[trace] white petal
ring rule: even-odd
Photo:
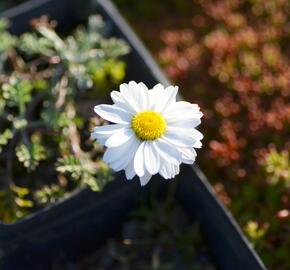
[[[140,180],[141,186],[147,185],[146,184],[148,183],[152,176],[149,172],[146,171],[144,175],[141,177],[140,176]]]
[[[202,144],[200,141],[203,137],[202,133],[201,133],[195,129],[190,129],[178,128],[168,127],[168,129],[166,133],[162,138],[164,140],[168,143],[173,145],[177,147],[190,147],[201,148]]]
[[[134,167],[136,174],[140,177],[144,175],[145,173],[144,155],[144,148],[145,142],[142,142],[139,147],[135,155],[134,160]]]
[[[126,127],[128,127],[128,124],[112,124],[108,125],[98,126],[94,128],[94,133],[99,134],[111,134],[113,131],[113,133],[117,131]]]
[[[148,91],[148,87],[142,82],[140,82],[139,85],[140,86],[145,90]]]
[[[179,148],[180,153],[181,151],[182,157],[182,162],[188,164],[193,164],[196,158],[197,154],[194,148]]]
[[[119,131],[129,126],[125,124],[110,124],[112,125],[107,125],[95,127],[93,132],[92,133],[92,137],[96,139],[100,136],[105,135],[110,136]]]
[[[169,144],[165,141],[163,139],[159,139],[156,141],[156,145],[155,145],[158,152],[163,159],[168,163],[172,163],[178,165],[181,163],[181,153],[173,146]]]
[[[195,148],[201,148],[202,147],[202,143],[199,141],[195,141],[194,145],[192,146]]]
[[[196,108],[195,104],[189,104],[191,103],[180,101],[182,102],[177,102],[170,106],[163,114],[168,126],[172,125],[173,126],[187,128],[194,128],[199,125],[201,121],[202,113]]]
[[[192,132],[195,139],[196,140],[202,140],[203,138],[204,137],[202,133],[195,129],[191,130],[191,132]]]
[[[118,103],[122,103],[120,104],[124,103],[124,100],[120,92],[118,91],[112,91],[111,94],[110,94],[113,101],[113,102],[117,104]]]
[[[122,144],[123,144],[129,140],[134,136],[135,136],[134,133],[131,128],[124,128],[110,136],[105,143],[105,146],[108,147],[116,147],[121,145]]]
[[[171,165],[170,163],[163,163],[159,171],[160,174],[163,178],[168,179],[172,178]]]
[[[136,112],[140,111],[138,109],[138,105],[134,98],[132,98],[132,94],[131,96],[129,89],[129,85],[124,83],[120,85],[120,92],[124,101],[126,102],[126,104],[132,108],[134,108],[132,109]]]
[[[172,144],[181,147],[193,147],[196,142],[197,141],[202,139],[203,135],[198,131],[194,129],[188,129],[180,128],[168,127],[163,139]]]
[[[130,81],[129,84],[121,84],[120,87],[120,91],[124,100],[137,112],[139,112],[148,109],[148,91],[146,85],[144,88],[144,84],[138,84],[134,81]]]
[[[127,83],[123,83],[119,86],[120,92],[121,94],[123,99],[125,99],[125,98],[128,94],[129,89],[129,85]]]
[[[137,138],[133,137],[132,138],[132,139],[121,145],[117,147],[112,148],[108,148],[105,152],[103,160],[110,165],[115,171],[118,171],[127,167],[127,166],[134,158],[136,152],[140,144],[140,142]]]
[[[129,111],[130,113],[135,114],[136,112],[132,106],[127,102],[124,99],[121,93],[117,91],[112,91],[111,93],[111,97],[114,103],[119,107],[125,110],[125,111]]]
[[[160,101],[160,97],[163,96],[164,92],[164,88],[163,85],[159,84],[158,84],[154,86],[153,89],[148,91],[149,102],[149,106],[148,109],[153,110],[155,109],[156,104]]]
[[[155,85],[152,89],[152,91],[156,93],[160,93],[160,91],[164,91],[165,89],[163,85],[159,83]]]
[[[191,118],[183,116],[180,115],[179,117],[171,118],[165,118],[167,126],[170,127],[183,128],[187,128],[191,129],[196,127],[201,124],[201,120],[196,118]]]
[[[180,170],[180,166],[173,165],[172,164],[174,173],[173,177],[174,177],[179,174]]]
[[[129,162],[125,169],[126,178],[129,180],[130,180],[136,175],[134,167],[134,160],[133,160]]]
[[[175,177],[178,173],[179,175],[180,167],[179,165],[176,165],[168,163],[164,163],[161,167],[159,172],[162,177],[166,179],[170,179]]]
[[[148,141],[147,141],[144,146],[144,155],[145,165],[148,172],[153,175],[157,173],[159,173],[158,172],[160,165],[160,160],[159,155],[156,148],[155,143],[156,142]]]
[[[137,84],[136,82],[132,81],[130,81],[129,84],[129,91],[131,95],[134,99],[137,104],[139,112],[140,111],[142,111],[148,109],[148,91],[146,85],[144,88],[144,84],[141,83]]]
[[[168,126],[187,128],[194,128],[200,124],[201,122],[201,118],[203,114],[199,111],[199,109],[198,105],[183,101],[178,101],[180,102],[176,102],[170,106],[168,106],[166,110],[163,113],[163,115],[166,120]]]
[[[178,87],[170,86],[164,90],[162,94],[159,98],[158,104],[157,102],[154,109],[155,110],[159,112],[163,112],[161,111],[166,110],[167,107],[176,102],[176,96],[178,91]]]
[[[192,104],[188,102],[184,101],[180,101],[173,103],[164,110],[164,117],[169,118],[173,118],[177,116],[193,117],[199,119],[203,116],[202,112],[200,112],[200,109],[198,105],[196,104]]]
[[[94,107],[94,111],[101,117],[106,120],[115,123],[123,124],[127,124],[131,121],[132,117],[132,114],[129,112],[122,109],[116,105],[108,105],[104,104],[102,105],[98,105]]]

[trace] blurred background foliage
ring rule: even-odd
[[[124,14],[173,82],[180,86],[181,93],[188,101],[199,103],[205,115],[200,128],[205,135],[204,146],[199,154],[198,163],[210,180],[217,195],[231,210],[269,269],[282,270],[290,269],[290,217],[289,213],[290,203],[290,89],[290,2],[286,0],[205,0],[114,0]]]
[[[103,124],[102,120],[95,116],[92,109],[97,102],[101,102],[105,97],[105,93],[123,80],[125,73],[125,62],[120,58],[130,50],[124,41],[113,38],[104,38],[102,34],[104,25],[102,18],[98,16],[89,17],[87,27],[79,26],[69,35],[63,36],[56,32],[57,21],[49,21],[45,15],[31,22],[33,30],[18,37],[12,35],[6,30],[10,23],[4,19],[0,20],[0,158],[0,221],[7,223],[11,223],[38,209],[67,196],[79,187],[88,186],[94,191],[99,191],[111,178],[111,172],[102,160],[103,148],[91,140],[90,133],[94,126]]]

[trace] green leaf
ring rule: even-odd
[[[8,142],[13,136],[13,134],[11,130],[9,129],[5,129],[0,135],[0,153],[2,150],[3,146],[6,146]]]
[[[50,203],[54,203],[56,202],[60,199],[64,197],[66,193],[64,188],[58,185],[54,184],[49,186],[47,185],[43,186],[42,188],[36,191],[34,195],[38,203],[42,205],[46,205]]]
[[[7,29],[9,25],[9,21],[5,19],[0,19],[0,41],[1,39],[0,46],[0,54],[15,46],[17,43],[17,37],[13,36],[8,32],[7,33]]]
[[[15,185],[16,184],[12,184],[11,183],[10,188],[15,194],[17,194],[18,197],[22,198],[29,194],[30,192],[28,188],[24,187],[20,187]]]
[[[15,106],[19,107],[20,113],[20,114],[24,114],[25,109],[25,105],[31,100],[31,96],[33,88],[33,86],[31,82],[27,80],[22,80],[18,77],[12,76],[10,79],[9,83],[3,84],[2,87],[2,95],[5,100],[6,100],[7,104],[7,105],[12,107]]]
[[[15,202],[19,207],[26,208],[30,208],[34,206],[34,205],[33,201],[24,199],[17,197],[15,198]]]
[[[17,130],[23,129],[23,128],[27,127],[28,123],[28,121],[26,119],[22,118],[15,118],[13,122],[13,127]]]
[[[11,35],[7,32],[0,32],[0,41],[1,39],[0,46],[0,54],[8,50],[9,49],[13,48],[17,43],[17,38]]]
[[[66,48],[66,46],[62,39],[60,38],[54,30],[44,26],[41,26],[37,28],[38,32],[42,35],[48,40],[49,40],[54,47],[55,50],[61,52],[65,52]]]
[[[59,158],[56,164],[56,168],[57,172],[59,172],[63,174],[69,174],[71,175],[73,179],[78,180],[81,178],[83,172],[82,171],[83,169],[81,164],[79,160],[75,156],[71,155],[60,158]]]
[[[46,159],[46,149],[37,141],[33,142],[30,146],[28,146],[22,143],[16,147],[16,155],[19,161],[20,162],[30,171],[32,171],[36,169],[40,162],[41,161]]]
[[[38,37],[36,33],[24,33],[20,38],[20,49],[27,54],[40,54],[48,56],[52,56],[54,53],[53,47],[53,43],[49,39],[42,37]]]
[[[276,184],[279,182],[284,183],[286,187],[290,187],[290,156],[289,151],[283,151],[279,152],[275,149],[272,149],[268,154],[265,159],[262,165],[263,165],[265,171],[268,177],[268,181],[272,184]]]

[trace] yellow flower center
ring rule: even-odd
[[[131,125],[137,137],[141,140],[154,140],[160,137],[165,133],[166,129],[166,124],[165,120],[161,114],[153,111],[144,111],[135,115],[132,119]]]

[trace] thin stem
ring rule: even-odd
[[[6,174],[5,181],[6,189],[9,190],[10,190],[10,186],[13,182],[13,158],[14,148],[17,140],[18,134],[18,132],[13,131],[13,137],[8,144],[8,148],[6,160]]]
[[[169,207],[174,203],[176,190],[177,188],[177,179],[174,179],[169,185],[167,192],[167,195],[165,201],[165,205],[167,205]]]
[[[36,120],[38,121],[33,121],[29,122],[29,123],[26,127],[26,129],[30,129],[45,128],[46,126],[46,124],[41,120]]]
[[[59,84],[58,95],[55,105],[56,109],[58,110],[64,105],[67,93],[68,81],[68,80],[67,76],[62,76],[62,77]]]
[[[21,135],[24,143],[30,150],[31,147],[31,143],[30,143],[28,135],[26,130],[22,129],[21,131]]]
[[[25,114],[25,118],[29,121],[31,119],[34,112],[34,111],[37,107],[43,100],[46,94],[46,92],[42,92],[38,93],[32,101],[28,104]]]

